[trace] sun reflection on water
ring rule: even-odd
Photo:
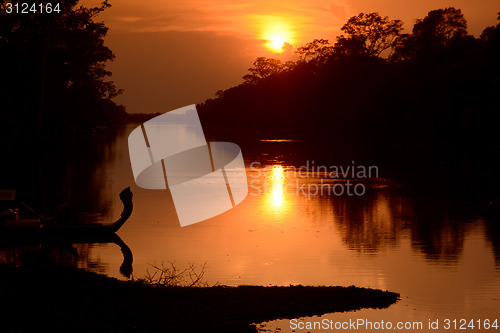
[[[282,165],[274,165],[266,170],[266,190],[265,203],[268,209],[272,211],[274,214],[278,214],[284,212],[287,207],[285,192],[285,187],[286,181],[285,170]]]
[[[279,208],[283,205],[284,187],[285,179],[283,167],[280,165],[274,165],[271,171],[270,183],[272,194],[272,203],[273,207]]]

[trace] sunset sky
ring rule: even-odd
[[[113,73],[112,80],[126,92],[115,100],[127,106],[127,112],[138,113],[164,112],[187,105],[202,102],[208,98],[213,97],[216,91],[239,84],[254,60],[260,56],[271,57],[287,60],[294,56],[292,50],[316,38],[324,38],[333,43],[341,28],[348,18],[361,12],[377,12],[392,19],[403,19],[405,31],[410,32],[415,19],[422,18],[431,10],[452,6],[461,9],[468,22],[469,33],[479,36],[484,27],[497,24],[497,13],[500,9],[498,0],[461,0],[457,1],[437,0],[382,0],[378,1],[360,0],[311,0],[306,2],[301,0],[276,1],[262,0],[253,1],[243,0],[153,0],[141,3],[130,0],[111,0],[112,7],[99,16],[98,20],[103,20],[110,29],[106,42],[116,55],[115,61],[108,66]],[[100,2],[93,0],[85,0],[82,4],[91,6]],[[283,51],[280,47],[284,42],[291,44]]]

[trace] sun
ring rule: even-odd
[[[283,35],[279,34],[272,34],[274,35],[270,35],[268,40],[265,46],[269,49],[274,52],[280,53],[283,52],[283,44],[287,42],[287,40]]]

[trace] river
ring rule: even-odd
[[[165,190],[144,190],[135,185],[130,165],[127,138],[134,125],[119,129],[118,134],[98,134],[91,143],[77,153],[67,154],[68,164],[58,171],[42,165],[39,170],[51,169],[52,177],[61,176],[67,198],[84,198],[78,211],[88,220],[112,221],[120,214],[122,207],[117,194],[129,185],[134,193],[134,210],[132,216],[118,233],[133,253],[133,279],[142,278],[156,266],[173,264],[180,269],[193,265],[200,268],[204,265],[204,280],[210,284],[235,285],[352,285],[400,292],[401,300],[387,309],[379,310],[372,309],[298,319],[304,325],[324,320],[336,322],[363,319],[374,322],[422,322],[422,328],[416,326],[404,332],[437,332],[428,328],[428,322],[439,320],[440,330],[444,331],[445,320],[476,319],[475,329],[468,327],[467,331],[477,332],[477,321],[500,319],[500,270],[499,221],[490,215],[488,206],[414,194],[394,179],[380,178],[379,170],[372,168],[372,174],[350,174],[332,173],[336,165],[329,165],[326,172],[312,161],[293,154],[294,146],[304,146],[299,140],[261,140],[259,151],[247,154],[243,150],[250,193],[243,202],[224,214],[187,227],[180,227],[170,193]],[[72,255],[68,250],[50,249],[45,251],[55,255],[53,262],[67,263],[125,280],[119,269],[124,257],[116,244],[78,244],[73,247],[78,255]],[[260,325],[262,331],[301,332],[289,320],[278,320]],[[0,262],[22,261],[32,248],[10,248],[0,251]],[[309,329],[303,331],[322,332],[335,330]],[[359,328],[339,331],[374,331]],[[343,167],[361,167],[354,162]],[[39,181],[47,189],[49,180]],[[347,194],[348,188],[356,193]]]

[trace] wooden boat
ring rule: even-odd
[[[129,187],[120,192],[120,198],[123,204],[123,210],[119,219],[112,223],[95,223],[68,225],[63,225],[55,223],[51,223],[43,222],[39,219],[31,219],[9,220],[5,221],[4,225],[0,227],[0,242],[8,239],[13,240],[21,238],[26,239],[33,238],[56,239],[61,239],[66,241],[85,242],[88,240],[93,240],[96,242],[105,241],[119,230],[131,215],[133,208],[132,199],[133,195]]]

